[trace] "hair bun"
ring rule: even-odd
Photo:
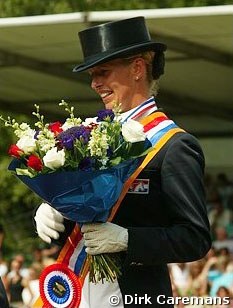
[[[160,53],[155,53],[152,64],[152,76],[154,80],[158,79],[160,76],[164,74],[165,60],[164,52],[158,52]]]

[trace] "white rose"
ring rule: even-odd
[[[24,151],[25,154],[29,154],[33,152],[35,150],[36,146],[36,140],[34,139],[34,135],[33,137],[29,135],[23,135],[18,141],[16,144],[20,149]]]
[[[65,153],[64,149],[58,151],[56,147],[50,149],[43,158],[44,165],[49,168],[53,170],[57,169],[62,166],[64,165],[65,161]]]
[[[127,122],[122,125],[122,134],[125,140],[132,143],[143,141],[146,139],[146,136],[143,130],[143,125],[135,120],[129,119]]]

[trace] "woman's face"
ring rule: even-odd
[[[92,80],[91,85],[92,89],[97,92],[100,96],[104,104],[106,109],[112,109],[115,103],[121,104],[121,111],[125,111],[129,110],[137,105],[138,95],[138,86],[135,74],[135,62],[125,64],[122,60],[118,59],[117,60],[113,60],[107,63],[101,64],[89,70],[90,75]]]

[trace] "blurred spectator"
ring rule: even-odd
[[[227,248],[230,252],[232,255],[233,251],[233,240],[228,238],[227,234],[226,229],[222,227],[219,227],[214,230],[215,234],[215,240],[213,241],[213,245],[215,248],[215,249],[219,250],[223,248]]]
[[[224,208],[224,207],[220,198],[219,196],[212,204],[212,209],[209,211],[208,216],[211,228],[214,229],[217,227],[223,227],[225,228],[231,223],[232,219],[232,214],[233,214],[231,210],[227,208]]]
[[[228,237],[233,239],[233,211],[230,213],[232,213],[231,216],[231,220],[227,226],[226,227],[226,232],[227,230]]]
[[[33,259],[32,263],[35,264],[39,264],[37,265],[42,266],[43,262],[43,250],[40,248],[37,247],[33,249],[32,253]],[[30,269],[29,270],[30,272]]]
[[[230,288],[232,287],[233,283],[233,261],[226,263],[227,259],[220,259],[219,261],[219,265],[221,272],[221,276],[213,280],[211,289],[210,290],[210,296],[214,297],[215,296],[216,296],[218,291],[220,287],[224,287],[228,289],[230,293]]]
[[[22,277],[27,277],[29,273],[28,274],[28,269],[29,268],[25,267],[25,256],[22,254],[18,254],[14,256],[14,260],[18,261],[20,265],[20,273]]]
[[[0,223],[0,277],[4,277],[7,273],[8,271],[8,266],[6,261],[4,261],[3,254],[2,245],[3,247],[3,242],[5,234],[3,226]]]
[[[208,259],[207,260],[204,265],[201,273],[199,277],[200,281],[205,281],[205,282],[207,285],[207,295],[209,292],[209,288],[212,283],[213,280],[221,276],[221,272],[219,268],[217,266],[218,261],[218,257],[214,256]]]
[[[230,293],[229,289],[223,286],[219,287],[216,294],[218,294],[216,295],[222,298],[226,297],[230,297]]]
[[[189,275],[189,267],[187,263],[172,263],[174,264],[170,264],[170,272],[174,286],[176,287],[178,292],[179,292],[180,296],[184,294],[186,294],[187,282]]]
[[[206,254],[205,258],[207,261],[211,258],[216,256],[217,250],[212,246],[207,254]]]
[[[224,299],[222,298],[226,297],[230,298],[230,293],[229,289],[223,286],[221,286],[217,291],[216,295],[221,298]],[[224,304],[226,305],[222,304],[218,304],[220,305],[215,305],[214,308],[232,308],[232,305]]]
[[[8,265],[7,263],[3,258],[2,252],[0,250],[0,277],[3,277],[7,274],[8,270]]]
[[[29,276],[28,278],[24,278],[23,281],[24,288],[22,292],[22,297],[24,305],[24,308],[27,307],[32,307],[39,295],[39,277],[42,270],[43,269],[39,262],[35,262],[37,263],[33,263],[29,268]]]
[[[43,248],[42,250],[42,254],[44,258],[49,258],[49,259],[51,258],[56,260],[60,252],[61,247],[55,244],[50,245],[48,248]]]
[[[14,259],[11,262],[10,267],[11,271],[7,274],[6,279],[6,289],[11,307],[14,308],[19,308],[23,307],[22,294],[23,286],[22,281],[23,277],[21,276],[20,271],[22,265],[18,260]]]
[[[212,208],[214,203],[218,196],[217,187],[212,175],[207,173],[204,177],[204,184],[206,196],[207,211],[209,212]]]
[[[224,247],[225,248],[219,248],[221,249],[217,250],[217,255],[220,256],[226,256],[230,259],[231,254],[228,248]]]
[[[189,277],[187,281],[187,295],[194,296],[205,296],[207,293],[207,280],[205,275],[203,278],[202,272],[205,264],[205,260],[203,259],[201,259],[201,260],[189,263],[189,267],[190,269],[189,273]]]
[[[58,246],[52,246],[51,249],[47,249],[38,247],[34,248],[32,253],[33,257],[33,259],[32,264],[35,265],[40,266],[38,267],[44,268],[44,267],[54,263],[55,262],[57,258],[53,257],[57,252]]]
[[[173,298],[179,297],[181,296],[180,292],[173,282],[172,280],[172,276],[171,278],[172,288]],[[184,305],[180,300],[179,303],[176,305],[174,305],[174,308],[183,308],[184,306]]]
[[[0,307],[3,308],[9,308],[9,305],[6,292],[5,289],[5,281],[4,281],[6,273],[7,273],[8,269],[7,263],[4,261],[3,256],[2,249],[4,237],[5,233],[4,234],[4,229],[2,225],[0,225]],[[3,278],[3,282],[2,280]]]
[[[232,205],[233,199],[233,185],[231,181],[228,178],[225,173],[219,173],[217,176],[217,183],[216,181],[217,186],[217,190],[221,198],[224,208],[227,208],[233,210],[233,203]]]

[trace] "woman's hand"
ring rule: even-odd
[[[45,203],[42,203],[39,207],[34,218],[35,219],[37,232],[40,238],[46,242],[50,244],[52,239],[58,239],[59,237],[59,232],[64,232],[65,228],[64,223],[64,219],[62,215],[56,210],[52,208],[49,204]]]
[[[128,247],[128,230],[118,225],[108,222],[104,223],[96,223],[84,224],[81,229],[85,241],[86,251],[89,254],[94,255],[104,253],[110,253],[122,251],[126,251]]]

